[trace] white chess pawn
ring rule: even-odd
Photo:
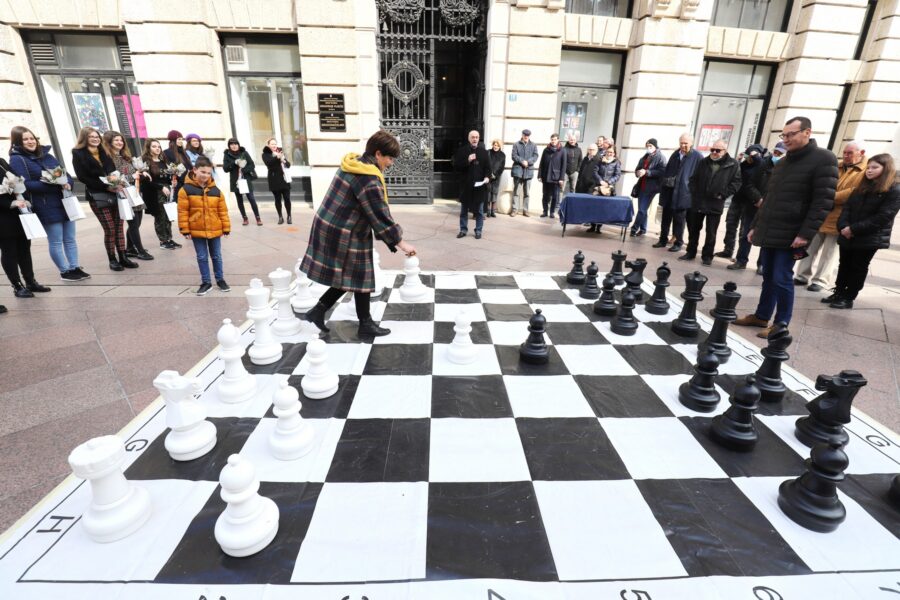
[[[304,359],[308,364],[307,372],[301,381],[301,387],[305,396],[311,399],[323,399],[331,396],[338,391],[339,383],[339,377],[327,366],[327,345],[322,339],[311,340],[307,345]]]
[[[471,319],[464,310],[460,310],[455,320],[455,327],[454,325],[455,336],[452,342],[448,347],[447,352],[447,357],[450,362],[457,364],[470,364],[476,360],[477,356],[477,349],[471,339],[470,334],[472,329],[471,324]]]
[[[258,492],[260,484],[255,475],[255,470],[252,464],[238,454],[233,454],[229,458],[220,475],[221,497],[228,505],[218,518],[214,528],[215,539],[225,553],[234,557],[244,557],[257,553],[268,545],[274,538],[278,530],[279,522],[279,509],[272,499],[261,496]]]
[[[209,452],[216,445],[217,435],[215,426],[207,420],[205,408],[194,395],[201,390],[199,379],[185,377],[173,370],[164,370],[154,379],[153,384],[163,397],[166,405],[166,424],[171,430],[165,438],[164,446],[174,460],[181,461],[193,460]]]
[[[294,269],[296,277],[294,284],[294,294],[291,300],[291,304],[294,310],[298,312],[303,313],[314,307],[317,301],[310,292],[311,283],[306,274],[300,269],[302,260],[298,259]]]
[[[407,302],[414,302],[423,300],[427,295],[428,289],[422,282],[419,275],[420,271],[419,264],[419,260],[417,256],[409,256],[404,261],[404,272],[405,276],[403,284],[399,289],[401,299]]]
[[[282,346],[273,336],[270,324],[273,315],[273,311],[269,305],[269,290],[264,287],[261,280],[255,278],[250,281],[250,287],[244,292],[250,306],[246,316],[253,320],[255,334],[253,344],[249,347],[248,355],[253,363],[259,365],[267,365],[277,361],[282,357]]]
[[[290,301],[293,294],[291,288],[291,272],[278,267],[275,271],[270,272],[268,276],[273,288],[272,296],[277,302],[277,317],[272,326],[272,331],[278,336],[286,337],[298,334],[301,329],[301,322],[295,315]]]
[[[220,345],[219,358],[224,362],[224,373],[218,384],[218,394],[222,402],[229,403],[237,403],[247,400],[253,396],[257,389],[257,378],[246,370],[241,359],[245,352],[240,342],[240,332],[227,317],[216,335]]]
[[[67,458],[75,475],[90,482],[92,493],[91,503],[83,515],[81,521],[87,535],[96,542],[105,543],[122,539],[139,529],[149,518],[152,512],[150,496],[146,489],[134,485],[125,478],[122,467],[125,460],[124,442],[115,434],[91,439],[75,448]]]
[[[314,432],[312,426],[300,416],[301,404],[299,400],[299,394],[296,389],[288,384],[287,380],[282,380],[273,398],[274,414],[278,419],[269,437],[269,446],[273,456],[280,460],[293,460],[304,456],[313,448]]]
[[[372,294],[373,297],[379,297],[387,286],[386,278],[383,271],[380,266],[380,255],[376,248],[373,246],[373,270],[375,285],[375,290]]]

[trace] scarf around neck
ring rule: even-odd
[[[384,177],[379,168],[375,165],[366,163],[359,160],[360,155],[352,152],[345,155],[342,159],[340,169],[347,173],[366,175],[373,175],[377,177],[382,185],[385,201],[388,204],[388,194]]]

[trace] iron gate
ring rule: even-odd
[[[379,31],[376,35],[380,69],[379,86],[381,103],[380,126],[395,135],[401,144],[401,155],[385,174],[392,202],[405,203],[431,203],[433,199],[435,104],[435,46],[437,42],[484,42],[485,0],[378,0]]]

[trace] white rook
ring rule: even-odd
[[[227,317],[216,335],[220,345],[219,358],[224,362],[224,373],[218,384],[218,391],[220,400],[227,403],[239,403],[252,397],[257,389],[257,381],[255,375],[248,373],[241,360],[245,351],[240,342],[240,332]]]
[[[252,464],[238,454],[233,454],[229,458],[220,475],[221,497],[228,505],[218,518],[214,528],[214,537],[225,553],[235,557],[244,557],[257,553],[268,545],[274,538],[278,530],[279,522],[279,509],[272,499],[258,495],[260,484]]]
[[[202,389],[198,379],[185,377],[173,370],[165,370],[160,373],[152,383],[160,393],[166,403],[166,423],[171,430],[166,436],[164,446],[174,460],[181,461],[193,460],[207,453],[215,446],[217,439],[216,427],[207,420],[205,408],[195,396]]]
[[[293,293],[291,289],[291,272],[279,267],[268,275],[273,289],[272,295],[277,303],[277,317],[272,327],[275,335],[285,337],[298,334],[301,330],[301,322],[294,314],[291,301]]]
[[[280,343],[274,339],[270,325],[270,321],[273,316],[273,311],[269,305],[269,290],[264,287],[260,279],[255,278],[250,281],[250,287],[244,292],[248,301],[249,309],[246,316],[254,321],[255,340],[247,353],[254,364],[265,365],[278,361],[282,356],[282,348]]]

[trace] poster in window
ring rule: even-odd
[[[577,140],[582,140],[584,136],[584,132],[587,108],[587,103],[575,102],[564,102],[561,104],[560,127],[559,135],[564,140],[568,134],[574,134]]]
[[[145,121],[139,95],[118,95],[113,97],[113,103],[119,120],[121,131],[126,134],[128,138],[134,138],[147,139],[147,133]]]
[[[732,125],[716,124],[705,124],[701,126],[696,147],[700,151],[708,151],[714,143],[720,140],[724,141],[727,147],[730,143],[734,127]]]
[[[103,100],[103,96],[99,93],[75,92],[71,94],[79,126],[80,127],[92,127],[103,133],[109,130],[109,122]]]

